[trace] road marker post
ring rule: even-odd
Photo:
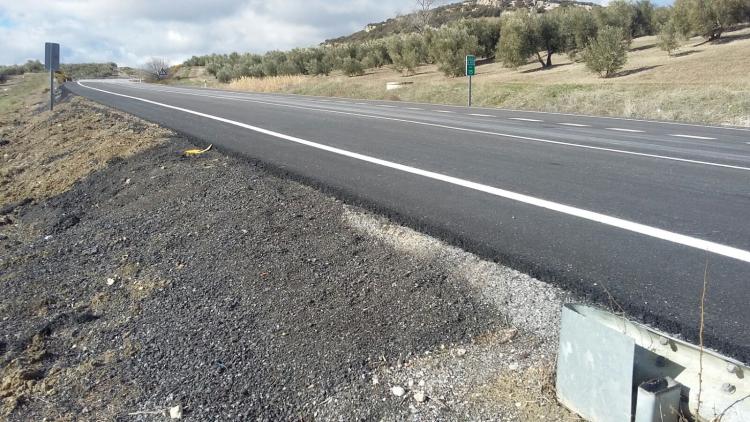
[[[54,99],[54,75],[55,71],[59,70],[59,60],[60,56],[59,49],[59,44],[47,42],[45,45],[45,69],[50,72],[50,111],[54,110],[53,109]]]
[[[468,78],[468,107],[471,107],[472,103],[472,78],[476,73],[475,66],[476,68],[476,57],[473,55],[467,55],[465,61],[465,73]]]

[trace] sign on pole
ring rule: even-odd
[[[60,66],[60,53],[59,44],[47,42],[45,45],[45,69],[50,72],[50,110],[54,109],[53,108],[54,100],[54,73],[59,70]]]
[[[59,44],[47,42],[45,45],[45,69],[53,72],[59,70],[60,54]]]
[[[468,107],[471,107],[472,101],[472,78],[476,73],[476,57],[473,55],[467,55],[465,62],[465,72],[468,77]]]
[[[168,76],[168,72],[166,69],[162,68],[158,71],[158,78],[160,79],[164,78]]]
[[[475,66],[476,68],[476,57],[473,55],[467,55],[466,58],[466,76],[474,76],[476,73]]]

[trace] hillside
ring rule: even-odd
[[[419,26],[418,22],[424,18],[428,26],[435,28],[463,19],[471,19],[495,17],[499,17],[503,12],[516,9],[518,3],[523,3],[525,8],[534,8],[548,10],[564,5],[577,5],[589,7],[594,7],[593,3],[562,0],[524,0],[520,2],[513,0],[472,0],[448,4],[434,8],[423,18],[416,12],[391,18],[385,21],[369,24],[362,30],[355,33],[324,41],[326,45],[366,41],[378,39],[397,34],[403,34],[415,32]]]
[[[640,37],[633,41],[625,68],[614,78],[603,79],[587,71],[583,63],[572,62],[563,55],[558,56],[553,69],[541,70],[538,63],[530,63],[516,70],[509,69],[496,62],[477,67],[478,74],[474,79],[474,104],[480,106],[566,112],[602,115],[750,126],[750,81],[747,77],[746,56],[750,48],[750,27],[729,32],[719,43],[704,43],[700,36],[683,42],[681,48],[671,57],[657,47],[656,36]],[[326,76],[293,76],[270,78],[246,78],[221,85],[201,67],[184,67],[179,71],[186,77],[172,82],[195,85],[206,85],[231,89],[346,97],[444,103],[462,105],[466,100],[466,78],[445,77],[435,65],[419,66],[413,76],[404,76],[390,68],[368,69],[364,76],[348,77],[339,72]],[[386,90],[386,83],[391,81],[412,83],[393,91]]]

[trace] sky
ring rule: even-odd
[[[192,56],[212,53],[247,52],[262,53],[269,50],[313,46],[325,40],[363,29],[366,24],[381,21],[401,13],[414,11],[416,2],[409,0],[134,0],[0,0],[0,64],[22,63],[29,59],[44,59],[44,42],[57,42],[61,44],[61,61],[65,63],[94,62],[115,62],[122,66],[139,66],[152,57],[164,58],[173,64],[179,63]]]

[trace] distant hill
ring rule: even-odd
[[[426,16],[429,26],[437,28],[447,23],[463,19],[469,19],[499,17],[503,12],[520,8],[550,10],[560,6],[573,5],[589,8],[598,6],[594,3],[565,0],[470,0],[459,3],[454,3],[436,7]],[[383,38],[391,35],[416,32],[419,27],[417,23],[421,17],[417,11],[409,14],[395,17],[382,22],[369,24],[362,30],[349,35],[327,40],[323,44],[341,44],[353,42],[359,42]]]

